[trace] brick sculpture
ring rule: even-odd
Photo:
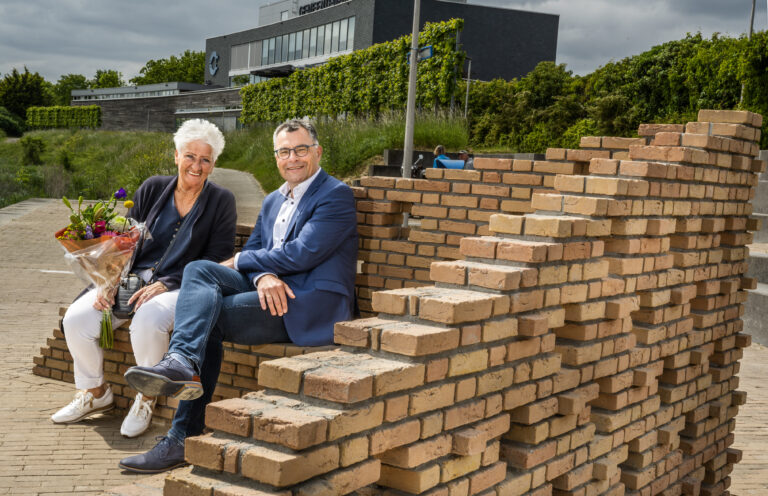
[[[729,474],[741,453],[731,448],[736,414],[747,398],[737,389],[740,351],[751,343],[740,319],[752,280],[745,277],[751,232],[760,227],[750,216],[758,173],[765,167],[756,157],[763,118],[747,111],[700,111],[698,122],[681,125],[642,125],[637,138],[586,137],[580,150],[549,149],[543,162],[476,158],[474,171],[429,170],[426,180],[364,178],[356,191],[361,240],[358,300],[366,318],[336,325],[337,350],[292,350],[286,358],[248,357],[254,349],[231,349],[239,355],[218,387],[227,399],[208,405],[208,434],[187,440],[186,457],[193,467],[168,476],[164,494],[249,495],[423,494],[432,496],[607,495],[728,495]],[[64,350],[44,354],[36,369],[66,367]],[[403,229],[404,213],[418,220]],[[227,389],[237,379],[243,389]],[[262,390],[241,394],[249,385]]]

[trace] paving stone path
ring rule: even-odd
[[[136,494],[150,494],[151,483],[161,488],[162,479],[130,474],[118,468],[117,463],[121,458],[145,451],[155,444],[154,438],[164,433],[168,427],[155,425],[139,439],[127,439],[118,434],[122,417],[114,414],[101,415],[78,424],[62,426],[52,424],[48,417],[71,400],[74,393],[73,385],[32,375],[32,360],[58,323],[58,308],[69,304],[84,286],[72,273],[63,258],[63,251],[51,235],[66,222],[68,210],[57,200],[34,200],[26,201],[0,210],[0,349],[0,495],[103,494],[106,489],[142,481],[148,487]],[[240,222],[254,223],[264,194],[252,176],[244,173],[220,169],[213,180],[232,189],[237,196]]]

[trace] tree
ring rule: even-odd
[[[172,55],[166,59],[150,60],[146,64],[140,71],[141,75],[131,79],[130,82],[135,85],[140,85],[171,82],[186,82],[204,84],[205,64],[205,53],[201,51],[195,51],[187,50],[179,56]]]
[[[93,79],[89,83],[90,88],[96,89],[103,88],[109,88],[125,86],[125,83],[123,79],[122,73],[112,69],[106,70],[98,69]]]
[[[0,106],[4,107],[10,112],[23,122],[26,120],[26,109],[31,106],[44,106],[52,104],[50,94],[47,90],[47,83],[44,78],[36,72],[31,74],[25,66],[23,74],[15,68],[0,81]]]
[[[86,89],[89,87],[87,78],[83,75],[79,74],[68,74],[60,77],[57,83],[54,87],[54,92],[57,105],[68,106],[71,101],[71,91],[78,89]]]

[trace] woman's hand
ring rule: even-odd
[[[101,295],[97,290],[96,298],[93,305],[93,308],[100,311],[111,309],[114,304],[114,291],[111,295],[105,296]]]
[[[129,304],[134,304],[134,311],[139,309],[141,305],[150,300],[154,297],[169,290],[167,288],[162,282],[158,281],[155,283],[145,286],[137,291],[128,301]]]

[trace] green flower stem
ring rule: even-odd
[[[112,349],[114,344],[114,335],[112,323],[112,314],[111,309],[102,311],[101,332],[100,334],[99,345],[102,349]]]

